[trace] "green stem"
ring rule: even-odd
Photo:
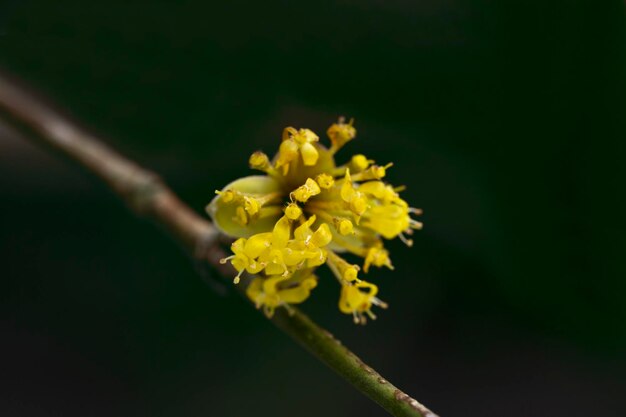
[[[368,397],[377,403],[391,414],[400,417],[438,417],[432,411],[396,387],[363,361],[346,347],[330,333],[317,325],[307,316],[295,308],[291,313],[284,309],[278,309],[272,319],[274,324],[289,335],[311,353]]]

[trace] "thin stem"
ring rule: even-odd
[[[346,347],[330,333],[317,325],[308,317],[296,309],[291,314],[284,309],[278,309],[272,320],[277,326],[303,346],[307,350],[340,375],[359,390],[376,402],[391,414],[395,416],[412,417],[418,416],[427,417],[438,417],[432,411],[396,387],[363,361]]]
[[[234,272],[232,268],[219,262],[225,255],[219,244],[218,233],[211,223],[194,212],[173,193],[156,174],[143,168],[106,146],[95,136],[82,129],[65,117],[0,73],[0,116],[8,122],[27,131],[34,140],[58,151],[101,179],[139,216],[148,218],[163,228],[195,258],[208,263],[219,271],[225,278],[232,279]],[[279,309],[271,320],[277,326],[350,383],[393,415],[407,417],[437,417],[431,411],[394,386],[345,347],[328,332],[318,326],[305,315],[293,307],[288,313],[285,309]]]

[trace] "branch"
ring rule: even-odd
[[[225,255],[218,242],[219,234],[212,224],[192,210],[175,195],[157,175],[139,166],[105,145],[95,136],[80,128],[74,123],[0,73],[0,116],[8,122],[26,130],[35,141],[58,151],[101,179],[138,215],[147,218],[162,227],[196,259],[207,262],[224,276],[232,278],[234,272],[229,265],[221,265],[218,260]],[[278,309],[272,319],[273,323],[346,380],[393,415],[405,417],[437,417],[430,410],[394,386],[345,347],[328,332],[318,326],[304,314],[294,308],[291,315],[284,309]]]

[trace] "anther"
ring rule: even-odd
[[[385,302],[376,297],[373,297],[371,301],[373,302],[371,303],[383,309],[387,309],[388,308],[388,304]]]
[[[243,274],[244,270],[243,268],[237,275],[237,276],[234,277],[233,282],[235,284],[239,284],[241,275]]]
[[[236,255],[232,255],[225,258],[220,259],[219,262],[221,264],[226,264],[229,260],[234,259]]]
[[[359,324],[360,320],[359,321],[359,317],[356,311],[353,311],[353,321],[355,324]]]
[[[421,230],[423,227],[423,223],[412,219],[409,221],[410,227],[417,230]]]

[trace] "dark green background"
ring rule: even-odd
[[[626,414],[626,239],[624,191],[626,144],[626,44],[623,2],[506,2],[466,0],[294,2],[136,2],[0,0],[0,66],[32,85],[90,128],[106,136],[114,147],[159,173],[194,208],[201,211],[218,187],[247,173],[247,157],[253,150],[275,151],[283,126],[309,127],[321,133],[340,115],[355,117],[360,136],[339,157],[361,152],[394,166],[388,177],[394,184],[406,184],[405,200],[424,209],[425,230],[416,235],[414,249],[390,242],[396,272],[371,273],[391,307],[364,329],[336,310],[337,286],[327,272],[304,309],[383,374],[444,416],[622,416]],[[8,416],[381,416],[385,414],[301,350],[235,295],[199,278],[188,258],[154,226],[135,219],[93,176],[38,149],[0,123],[0,414]]]

